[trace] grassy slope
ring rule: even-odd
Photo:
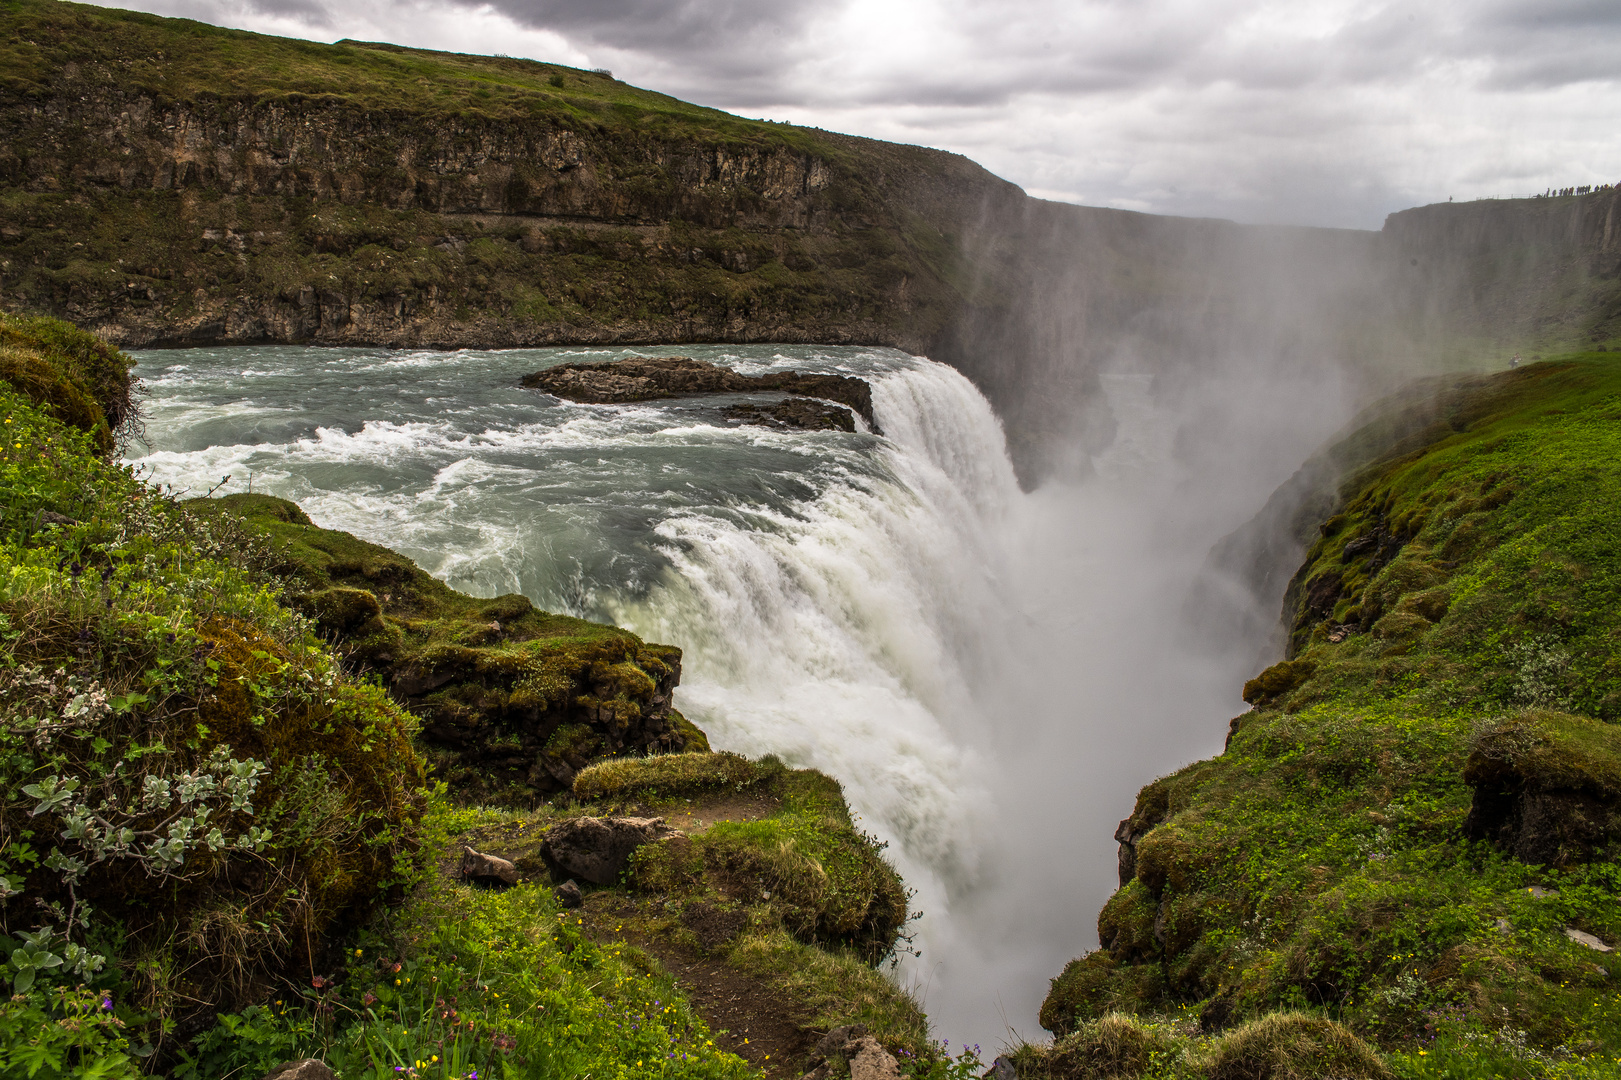
[[[822,775],[723,755],[689,754],[612,765],[612,790],[589,784],[600,768],[581,775],[596,798],[520,811],[434,806],[424,822],[433,869],[405,903],[352,938],[322,987],[292,987],[278,1000],[228,1015],[186,1048],[176,1078],[258,1074],[279,1062],[317,1055],[347,1076],[388,1075],[397,1063],[421,1076],[461,1080],[472,1066],[483,1076],[732,1077],[798,1075],[816,1034],[840,1023],[865,1022],[893,1049],[914,1053],[914,1074],[942,1075],[944,1067],[918,1006],[854,950],[814,936],[817,913],[867,906],[876,891],[900,897],[900,883],[869,842],[853,830],[838,785]],[[641,852],[623,884],[588,890],[582,909],[560,907],[538,850],[546,828],[570,817],[620,810],[703,813],[709,805],[733,803],[742,792],[754,804],[747,821],[724,820]],[[713,1030],[693,1001],[706,987],[672,977],[660,958],[714,958],[733,973],[729,985],[793,1003],[787,1021],[807,1032],[802,1039],[754,1045],[740,1032]],[[473,887],[456,880],[454,856],[462,844],[517,861],[520,884],[502,892]],[[703,945],[682,919],[695,906],[736,920],[728,938]],[[672,859],[694,864],[671,881]],[[761,886],[778,892],[775,903],[759,899]],[[783,844],[782,829],[810,845]],[[814,873],[806,856],[822,855]],[[671,784],[674,769],[689,782]]]
[[[1145,787],[1134,812],[1136,873],[1099,915],[1101,950],[1072,962],[1054,982],[1042,1014],[1048,1028],[1097,1038],[1096,1018],[1111,1011],[1200,1017],[1208,1030],[1283,1008],[1305,1008],[1339,1020],[1386,1047],[1398,1072],[1429,1076],[1618,1075],[1612,1056],[1621,1045],[1621,961],[1570,940],[1567,927],[1621,944],[1621,874],[1613,850],[1530,865],[1463,833],[1473,794],[1464,772],[1492,756],[1491,739],[1523,746],[1522,771],[1549,784],[1609,794],[1621,757],[1614,722],[1621,714],[1621,360],[1576,356],[1462,384],[1444,399],[1438,422],[1386,451],[1344,482],[1342,510],[1325,522],[1294,587],[1295,653],[1245,688],[1257,708],[1237,721],[1227,751]]]
[[[117,85],[167,102],[218,100],[281,102],[312,98],[388,113],[436,112],[494,119],[548,119],[579,127],[596,127],[610,117],[677,138],[790,146],[833,156],[838,150],[805,129],[745,119],[631,86],[597,73],[527,60],[405,49],[389,45],[346,41],[331,45],[239,31],[198,22],[88,5],[7,0],[0,9],[11,35],[0,44],[0,87],[17,94],[49,95],[67,64],[104,68]]]

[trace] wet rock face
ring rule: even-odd
[[[521,382],[524,387],[538,389],[570,401],[600,404],[629,403],[696,394],[763,392],[781,392],[837,402],[859,414],[876,431],[869,383],[851,376],[781,372],[747,376],[708,362],[682,357],[645,358],[633,357],[606,363],[566,363],[526,375]],[[809,417],[810,412],[803,406],[793,406],[777,418],[789,423],[787,416]]]
[[[632,853],[639,847],[674,835],[675,831],[660,818],[608,817],[591,817],[587,816],[562,822],[549,830],[541,849],[542,856],[556,877],[580,879],[598,885],[613,885],[625,869]]]

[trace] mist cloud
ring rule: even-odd
[[[1429,4],[1253,0],[843,0],[350,0],[137,0],[133,7],[249,29],[328,40],[353,37],[609,68],[625,80],[730,111],[961,151],[1037,195],[1099,205],[1256,221],[1377,227],[1388,211],[1445,198],[1528,193],[1551,186],[1621,181],[1621,143],[1613,138],[1613,118],[1621,113],[1621,9],[1611,0],[1447,0]]]

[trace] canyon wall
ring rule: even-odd
[[[1518,208],[1508,203],[1429,207],[1394,215],[1384,232],[1252,227],[1041,202],[958,155],[736,117],[628,86],[605,75],[504,57],[473,57],[354,42],[320,45],[51,0],[23,0],[0,12],[0,306],[64,316],[125,347],[270,341],[448,347],[739,341],[892,345],[954,364],[985,390],[1004,419],[1024,477],[1079,471],[1112,431],[1096,392],[1099,373],[1124,362],[1197,377],[1242,356],[1282,368],[1319,366],[1375,384],[1422,353],[1453,363],[1536,336],[1590,336],[1615,289],[1611,192]],[[1579,286],[1584,305],[1552,303]]]

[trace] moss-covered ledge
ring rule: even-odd
[[[288,602],[309,616],[355,669],[378,677],[389,691],[423,720],[424,752],[459,800],[527,803],[569,788],[580,768],[600,757],[708,749],[704,735],[670,706],[680,674],[681,650],[644,641],[626,630],[540,610],[518,593],[484,600],[455,591],[400,554],[342,532],[316,527],[296,504],[273,496],[239,494],[187,504],[198,510],[236,515],[273,540]]]

